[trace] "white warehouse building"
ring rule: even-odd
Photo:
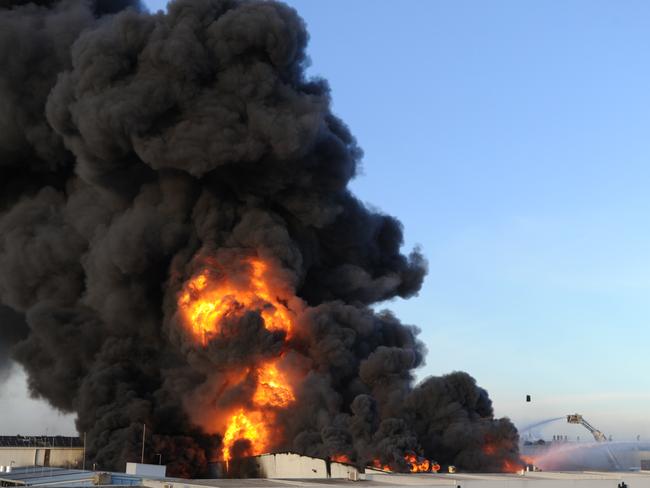
[[[75,437],[65,437],[57,436],[53,437],[41,436],[0,436],[0,471],[11,471],[12,467],[24,466],[63,467],[68,468],[81,467],[83,462],[83,447],[79,439]]]

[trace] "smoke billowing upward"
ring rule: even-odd
[[[0,342],[0,381],[5,380],[10,373],[12,364],[10,357],[10,350],[14,345],[27,337],[28,329],[23,316],[12,309],[8,307],[0,305],[0,320],[2,339]]]
[[[518,459],[516,430],[507,419],[495,420],[488,394],[463,372],[414,383],[413,369],[422,366],[426,352],[415,327],[404,325],[389,312],[375,313],[370,305],[386,299],[416,295],[426,272],[426,262],[418,250],[402,255],[402,227],[396,219],[365,208],[346,188],[363,154],[345,124],[331,113],[329,88],[325,80],[305,78],[307,31],[296,11],[280,3],[232,0],[175,0],[166,13],[149,14],[128,0],[0,1],[0,307],[2,372],[7,366],[7,350],[27,370],[31,391],[62,411],[77,413],[77,430],[88,433],[88,455],[103,468],[121,469],[124,460],[137,459],[142,422],[152,430],[147,452],[161,453],[175,475],[200,475],[208,461],[223,457],[228,436],[233,433],[232,454],[255,452],[252,425],[265,433],[263,448],[326,456],[343,455],[360,464],[376,460],[395,469],[409,469],[403,455],[412,453],[473,470],[497,470]]]

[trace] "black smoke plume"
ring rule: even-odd
[[[295,10],[277,2],[233,0],[175,0],[166,13],[148,13],[132,0],[45,0],[36,2],[0,0],[0,300],[0,371],[7,369],[9,353],[27,370],[31,392],[63,411],[76,413],[78,432],[87,432],[89,459],[103,469],[121,469],[125,460],[138,460],[142,423],[153,433],[146,442],[149,461],[160,452],[173,474],[196,476],[219,454],[220,432],[211,432],[195,420],[238,392],[214,389],[225,369],[283,353],[302,374],[292,407],[279,413],[274,448],[321,456],[344,454],[360,465],[375,459],[398,470],[408,469],[403,454],[413,453],[471,470],[501,470],[505,461],[518,462],[516,430],[507,419],[495,420],[488,395],[464,372],[428,379],[415,387],[413,369],[422,366],[426,352],[415,327],[403,325],[392,314],[371,309],[376,302],[417,294],[427,269],[419,250],[402,255],[402,225],[394,218],[368,209],[347,190],[363,155],[346,125],[331,112],[327,81],[305,77],[307,32]],[[177,316],[178,292],[202,263],[209,262],[231,271],[248,256],[260,256],[281,270],[282,282],[304,306],[296,320],[299,331],[293,340],[264,328],[260,310],[248,310],[223,325],[237,334],[213,337],[205,347],[190,340]]]
[[[27,337],[29,330],[23,316],[8,307],[0,305],[0,330],[2,334],[2,339],[0,342],[0,382],[7,379],[11,371],[12,366],[11,355],[11,349],[16,344]]]

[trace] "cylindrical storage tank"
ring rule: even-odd
[[[5,471],[5,466],[1,465],[0,466],[0,473],[6,472]]]
[[[6,473],[11,473],[12,471],[12,466],[6,466]]]

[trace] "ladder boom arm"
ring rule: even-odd
[[[579,424],[585,427],[592,435],[597,442],[603,442],[607,440],[606,436],[600,431],[594,427],[579,414],[572,414],[567,416],[567,423]]]

